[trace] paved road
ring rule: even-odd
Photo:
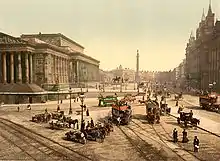
[[[184,105],[185,108],[184,111],[188,112],[191,110],[193,110],[194,117],[200,119],[200,126],[203,128],[213,132],[214,133],[220,134],[220,114],[218,113],[207,111],[200,108],[199,105],[198,97],[194,96],[186,95],[184,95],[184,100],[179,102],[180,105]],[[169,99],[168,104],[173,107],[172,108],[171,113],[176,116],[180,116],[179,115],[177,112],[178,108],[176,107],[175,106],[175,101]]]

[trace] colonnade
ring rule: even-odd
[[[32,83],[33,79],[33,63],[32,65],[33,60],[32,53],[28,52],[0,52],[0,68],[1,78],[0,82],[5,84],[8,83]]]
[[[54,75],[53,73],[54,77],[53,80],[56,81],[58,81],[60,83],[68,83],[69,79],[68,81],[68,69],[69,71],[68,67],[69,61],[68,59],[56,56],[54,56]]]

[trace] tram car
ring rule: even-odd
[[[129,124],[130,120],[131,122],[132,116],[132,110],[130,105],[127,105],[127,103],[119,101],[118,103],[112,105],[112,120],[113,122],[117,122],[117,119],[120,118],[121,122],[121,124]]]
[[[104,107],[111,106],[117,102],[118,100],[116,96],[110,95],[105,97],[102,96],[98,97],[99,102],[98,106],[100,107]]]
[[[203,95],[199,97],[200,108],[201,106],[204,109],[217,112],[220,112],[220,96],[215,93],[210,93],[212,94]]]
[[[154,124],[156,120],[156,123],[159,123],[160,121],[160,115],[159,104],[155,101],[148,101],[146,104],[146,116],[147,120],[150,124]]]

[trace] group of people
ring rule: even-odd
[[[87,122],[87,126],[84,119],[81,124],[81,130],[82,132],[86,130],[84,129],[88,130],[90,128],[94,128],[95,126],[93,119],[91,117],[90,123],[88,120]]]
[[[199,140],[197,136],[195,136],[194,139],[193,143],[194,151],[194,152],[198,152],[199,146]],[[182,139],[182,143],[187,143],[189,140],[187,136],[187,131],[184,129],[182,133],[183,137]],[[176,128],[174,128],[173,133],[173,142],[176,143],[178,142],[178,132]]]
[[[29,110],[31,110],[31,105],[29,103],[27,106],[28,111]],[[17,106],[17,110],[19,113],[20,109],[20,106]]]

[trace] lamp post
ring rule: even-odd
[[[59,104],[59,87],[57,91],[58,93],[58,106]]]
[[[70,99],[70,103],[69,114],[73,114],[72,113],[71,100],[71,95],[72,91],[71,86],[69,89]]]
[[[83,111],[84,101],[85,97],[84,94],[81,93],[79,97],[81,102],[81,132],[82,130],[83,116]]]

